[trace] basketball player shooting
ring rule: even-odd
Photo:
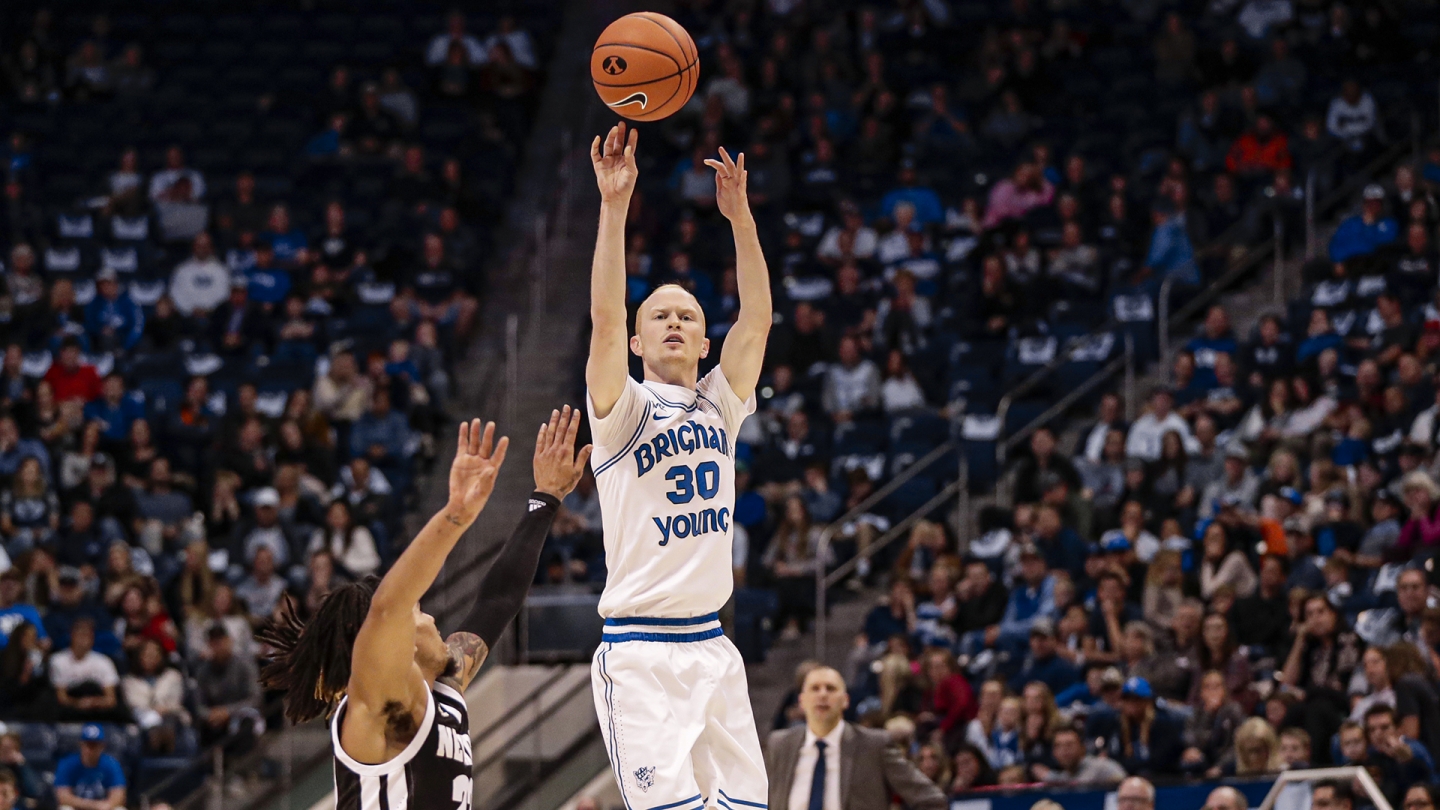
[[[566,406],[540,428],[534,459],[535,489],[526,514],[479,584],[475,604],[459,630],[443,641],[432,618],[418,606],[456,543],[487,504],[506,452],[508,439],[494,440],[494,425],[475,420],[460,426],[457,455],[450,471],[448,504],[421,530],[381,581],[373,577],[340,587],[327,596],[308,622],[299,619],[294,601],[286,597],[278,617],[268,622],[256,636],[275,650],[260,676],[267,687],[285,692],[285,715],[295,723],[333,714],[331,726],[337,810],[471,810],[473,767],[465,690],[503,630],[514,618],[536,573],[541,549],[560,501],[576,486],[592,448],[573,453],[580,415]]]
[[[741,656],[719,627],[718,612],[732,593],[731,557],[735,438],[744,419],[755,410],[754,396],[772,317],[768,272],[748,202],[743,153],[735,161],[724,151],[705,163],[715,170],[718,209],[732,223],[741,309],[725,340],[718,366],[698,381],[699,361],[709,355],[704,313],[694,295],[678,285],[661,285],[640,305],[628,349],[643,360],[644,383],[628,376],[624,240],[626,214],[636,179],[636,134],[621,123],[592,144],[591,155],[602,199],[592,278],[592,339],[586,374],[608,574],[599,609],[606,625],[592,665],[592,685],[603,735],[627,810],[698,810],[706,806],[737,810],[766,808],[767,783]]]

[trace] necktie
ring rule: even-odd
[[[815,744],[817,751],[817,756],[813,776],[809,801],[808,810],[824,810],[826,778],[826,769],[825,750],[828,744],[823,740],[817,740]]]

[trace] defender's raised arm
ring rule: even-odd
[[[721,355],[721,368],[733,391],[743,401],[748,400],[755,388],[762,368],[765,348],[772,321],[772,305],[768,270],[747,196],[747,175],[743,152],[734,161],[722,147],[719,160],[711,159],[704,162],[716,171],[716,192],[718,209],[731,223],[735,241],[738,292],[741,306],[736,322],[726,336]]]
[[[639,133],[622,123],[611,129],[603,141],[597,136],[592,144],[591,157],[602,199],[596,248],[593,261],[591,302],[592,330],[590,353],[586,369],[586,380],[594,417],[606,417],[622,393],[628,372],[624,243],[626,215],[638,173],[634,154]]]

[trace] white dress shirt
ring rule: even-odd
[[[794,771],[787,810],[808,810],[818,751],[815,744],[818,739],[823,739],[826,744],[825,753],[825,781],[824,810],[841,810],[842,806],[840,791],[841,742],[846,724],[842,720],[825,738],[819,738],[807,727],[804,741]]]

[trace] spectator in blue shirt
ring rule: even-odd
[[[16,475],[22,462],[27,458],[34,457],[40,462],[42,474],[49,480],[50,472],[50,455],[44,444],[37,439],[21,438],[17,424],[14,417],[7,415],[0,418],[0,478],[11,478]]]
[[[106,442],[116,446],[127,441],[131,427],[136,419],[145,419],[144,401],[137,396],[126,392],[123,376],[116,371],[106,376],[102,384],[102,394],[100,398],[86,404],[84,408],[84,417],[87,422],[94,421],[100,423],[102,439]]]
[[[247,289],[249,299],[260,305],[268,312],[283,302],[289,293],[292,285],[289,273],[276,265],[278,254],[269,244],[263,242],[257,245],[255,266],[247,273],[248,285]]]
[[[1046,562],[1039,549],[1029,543],[1020,548],[1020,576],[1011,592],[1005,612],[998,624],[968,634],[963,645],[965,653],[973,655],[986,647],[998,647],[1018,653],[1027,642],[1030,628],[1034,621],[1040,618],[1052,618],[1055,611],[1054,578],[1048,576]]]
[[[81,810],[116,810],[124,806],[126,798],[126,782],[122,767],[114,758],[105,752],[105,731],[100,725],[91,723],[82,728],[79,752],[62,759],[56,767],[55,776],[56,801],[60,806]]]
[[[1201,332],[1186,345],[1186,349],[1193,354],[1195,365],[1195,374],[1194,381],[1197,386],[1207,391],[1218,384],[1214,370],[1216,359],[1222,353],[1235,357],[1238,345],[1230,326],[1228,315],[1223,307],[1217,305],[1211,307],[1207,313]]]
[[[15,568],[0,574],[0,648],[5,648],[14,629],[27,621],[36,627],[38,636],[43,644],[49,637],[38,611],[34,605],[19,601],[23,594],[23,575]]]
[[[104,607],[97,602],[86,598],[81,584],[80,571],[69,566],[61,568],[58,574],[58,586],[55,599],[44,619],[44,628],[52,640],[52,649],[63,650],[70,646],[71,629],[77,621],[83,618],[93,622],[95,630],[94,650],[103,655],[115,657],[122,653],[121,645],[113,630],[114,623]]]
[[[350,447],[352,455],[365,457],[402,491],[408,482],[409,441],[411,432],[407,419],[401,414],[392,410],[390,393],[385,389],[380,387],[372,393],[371,408],[355,422],[350,435]]]
[[[1159,279],[1172,278],[1182,284],[1197,285],[1200,280],[1194,257],[1194,250],[1187,231],[1185,217],[1167,197],[1156,202],[1153,212],[1154,229],[1144,265]]]
[[[888,192],[881,201],[880,210],[881,215],[891,218],[895,206],[901,202],[908,202],[915,208],[915,221],[923,225],[940,224],[944,219],[944,210],[938,195],[933,189],[919,185],[914,161],[908,158],[902,161],[898,179],[898,187]]]
[[[117,273],[113,268],[103,268],[96,276],[96,295],[85,308],[84,319],[86,333],[93,351],[130,350],[142,338],[145,322],[143,311],[119,285]]]
[[[277,204],[271,209],[266,230],[259,235],[259,242],[273,249],[275,263],[284,268],[292,268],[300,262],[301,254],[308,246],[308,240],[303,231],[292,226],[287,207],[283,204]]]
[[[1369,255],[1379,248],[1394,243],[1400,235],[1396,219],[1384,216],[1385,189],[1376,183],[1365,186],[1361,212],[1342,220],[1330,242],[1329,250],[1332,261],[1341,262],[1357,257]]]
[[[1036,544],[1044,558],[1049,569],[1068,571],[1075,582],[1083,579],[1085,559],[1088,555],[1086,544],[1075,530],[1064,525],[1060,510],[1048,502],[1040,507],[1036,516]]]
[[[1060,657],[1057,653],[1056,627],[1050,618],[1041,618],[1033,622],[1029,631],[1029,641],[1030,651],[1019,672],[1010,682],[1010,688],[1017,693],[1023,692],[1025,686],[1033,680],[1043,683],[1055,694],[1062,694],[1079,680],[1079,671],[1074,664]]]
[[[864,631],[867,642],[873,646],[884,644],[893,636],[908,636],[914,622],[915,598],[912,587],[908,579],[898,577],[891,583],[889,597],[886,603],[875,606],[867,616],[864,625]]]

